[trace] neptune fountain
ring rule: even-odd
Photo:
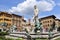
[[[49,32],[47,33],[42,33],[43,29],[42,28],[42,24],[43,23],[39,22],[38,17],[38,13],[39,11],[37,6],[35,4],[34,6],[34,13],[33,20],[34,24],[34,28],[30,33],[25,27],[25,31],[24,32],[13,32],[8,36],[12,36],[13,38],[13,36],[19,38],[24,38],[26,40],[35,40],[37,38],[48,38],[50,39],[48,40],[52,39],[49,37],[53,36],[51,35],[54,34],[54,33],[51,34],[50,28],[49,27]],[[12,29],[14,31],[14,29],[16,29],[15,25]]]

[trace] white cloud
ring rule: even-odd
[[[26,15],[32,15],[34,11],[33,9],[34,5],[37,5],[39,10],[42,11],[51,11],[54,7],[55,6],[55,2],[52,0],[43,0],[39,1],[33,0],[27,0],[23,2],[18,4],[16,7],[11,7],[13,8],[9,9],[10,12],[15,13],[20,13]]]

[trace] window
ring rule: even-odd
[[[48,25],[49,27],[49,24]]]
[[[49,21],[48,22],[49,24]]]
[[[52,20],[49,21],[52,22]]]
[[[0,17],[4,15],[2,14],[0,14]]]
[[[0,19],[0,21],[2,20],[4,19]]]
[[[3,16],[10,17],[11,19],[12,16],[8,14],[6,14]]]
[[[7,21],[12,21],[10,20],[5,18],[4,20]]]

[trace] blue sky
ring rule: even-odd
[[[43,9],[43,11],[39,11],[39,18],[41,18],[41,17],[49,16],[49,15],[55,15],[57,18],[60,18],[60,0],[50,0],[50,1],[49,0],[43,0],[43,1],[42,0],[37,0],[37,1],[36,0],[33,0],[33,1],[32,0],[0,0],[0,11],[8,11],[8,12],[12,12],[19,15],[25,16],[24,17],[29,19],[29,18],[32,18],[33,15],[33,6],[35,2],[37,3],[38,9]],[[39,3],[41,3],[41,5],[39,6]],[[42,3],[47,3],[42,5]],[[43,7],[44,5],[46,5],[46,7]],[[40,8],[40,7],[43,7],[43,8]],[[36,2],[39,2],[39,3]],[[51,4],[51,5],[48,4]],[[51,7],[48,6],[51,6]],[[53,2],[52,1],[53,1]],[[31,3],[30,3],[31,2]],[[50,3],[51,2],[51,3]],[[27,3],[28,3],[28,4]],[[54,4],[53,3],[54,3]],[[41,5],[42,5],[42,6]],[[48,8],[47,7],[48,7]],[[46,8],[47,8],[47,9]],[[50,8],[50,9],[49,8]]]
[[[25,0],[0,0],[0,11],[3,10],[1,11],[6,10],[7,10],[14,6],[17,6],[17,4],[23,2]]]

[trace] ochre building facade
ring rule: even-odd
[[[24,17],[15,14],[9,14],[8,12],[0,12],[0,24],[4,23],[4,22],[7,23],[7,27],[5,27],[9,29],[12,25],[15,25],[20,32],[22,30],[22,27],[24,24],[22,24],[26,22],[26,20],[24,20]],[[0,26],[0,28],[2,28],[2,26]],[[24,22],[22,23],[22,22]]]
[[[57,18],[53,15],[45,17],[39,19],[39,21],[43,24],[41,25],[45,28],[52,27],[50,26],[54,23],[52,22],[55,22],[55,18]]]

